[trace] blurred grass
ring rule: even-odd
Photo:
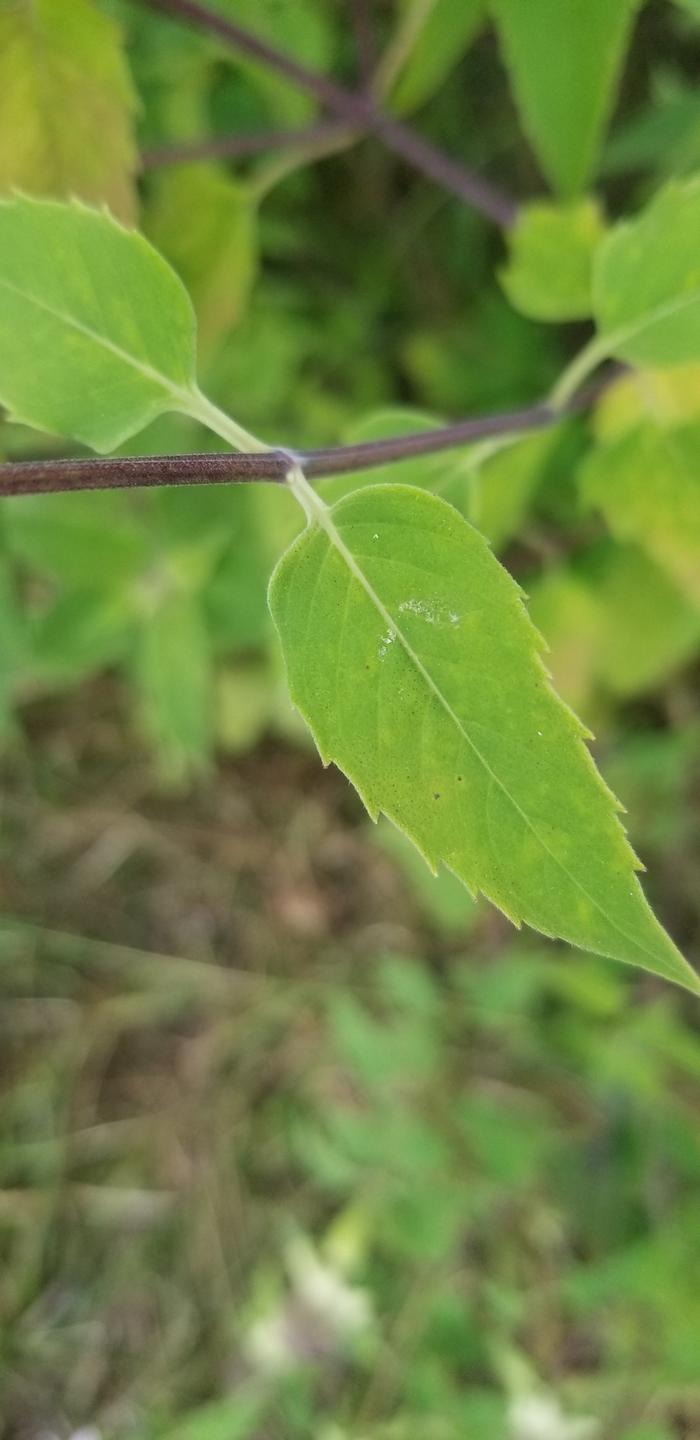
[[[698,1236],[700,1161],[700,1037],[692,1002],[642,976],[517,935],[493,912],[457,899],[449,878],[416,886],[411,857],[369,825],[343,781],[301,752],[270,745],[221,769],[188,800],[159,796],[145,758],[129,754],[118,692],[104,684],[29,718],[30,749],[4,775],[3,910],[0,951],[2,1053],[0,1103],[0,1433],[5,1440],[71,1435],[80,1425],[139,1440],[341,1440],[570,1437],[563,1416],[587,1417],[602,1440],[655,1440],[700,1437]],[[635,790],[642,849],[666,855],[685,927],[698,935],[696,748],[669,735],[652,765],[647,743],[620,747],[622,794]],[[530,1389],[557,1397],[560,1429],[519,1431],[515,1400]]]

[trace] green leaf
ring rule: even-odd
[[[78,587],[110,590],[140,572],[146,565],[150,549],[147,532],[124,495],[108,492],[100,494],[80,493],[25,497],[24,504],[7,507],[6,528],[8,548],[29,567],[73,588]]]
[[[700,360],[700,177],[684,183],[673,182],[659,192],[638,218],[615,226],[598,250],[594,267],[594,311],[605,351],[637,365],[662,366]]]
[[[484,442],[485,455],[482,463],[478,461],[478,446],[472,452],[474,463],[469,480],[463,479],[461,484],[469,486],[469,493],[463,504],[458,504],[455,485],[443,493],[490,542],[497,553],[516,535],[525,521],[541,481],[549,454],[557,437],[557,431],[553,427],[541,432],[512,439],[505,446],[494,442],[493,453],[489,454],[486,448],[489,442]]]
[[[319,491],[328,503],[334,502],[362,486],[379,484],[396,479],[403,483],[430,489],[449,490],[452,499],[454,490],[464,486],[466,477],[471,471],[468,449],[457,449],[447,454],[428,454],[421,456],[409,456],[402,460],[388,464],[377,464],[355,475],[341,475],[322,480],[319,484]],[[393,406],[373,411],[352,423],[343,433],[343,443],[350,445],[370,443],[407,434],[428,432],[446,423],[441,417],[408,407]]]
[[[625,698],[647,692],[695,657],[700,649],[700,615],[663,571],[639,547],[606,542],[594,547],[581,558],[580,572],[596,596],[601,615],[596,662],[598,676],[611,694]]]
[[[77,439],[102,452],[111,450],[164,411],[193,406],[195,344],[194,317],[190,301],[179,279],[141,236],[120,226],[106,214],[82,206],[21,198],[0,204],[0,400],[14,420]]]
[[[700,424],[696,423],[676,430],[662,429],[649,421],[608,445],[596,447],[583,466],[580,481],[584,496],[602,511],[614,535],[623,540],[635,542],[650,553],[700,610]]]
[[[75,589],[60,596],[46,608],[30,617],[31,660],[27,667],[32,677],[41,687],[74,684],[90,673],[121,662],[128,655],[133,636],[133,606],[127,593],[107,591],[100,593]]]
[[[402,67],[391,96],[392,108],[401,113],[408,113],[418,108],[440,88],[459,61],[477,32],[484,16],[486,0],[433,0],[432,4],[422,3],[418,23],[411,25],[411,50],[406,62]],[[403,0],[402,9],[406,18],[416,9],[416,0]]]
[[[640,0],[491,0],[504,53],[523,124],[547,178],[558,193],[567,197],[581,192],[594,170],[602,137],[611,110],[634,14]]]
[[[405,875],[412,898],[438,930],[448,934],[463,934],[471,927],[478,910],[455,875],[444,869],[436,875],[430,873],[420,854],[403,833],[387,822],[381,819],[374,832],[378,846],[388,855]]]
[[[222,1400],[216,1400],[186,1413],[158,1433],[158,1440],[249,1440],[265,1407],[266,1397],[246,1393],[241,1385],[235,1395],[228,1396]]]
[[[511,303],[524,314],[543,321],[565,321],[588,317],[592,311],[591,285],[593,256],[604,232],[600,209],[595,201],[587,199],[560,205],[537,202],[521,208],[515,225],[507,236],[510,253],[509,264],[500,272],[500,280]]]
[[[34,194],[80,198],[95,203],[104,202],[123,220],[131,220],[136,212],[134,177],[137,166],[137,153],[132,128],[135,98],[117,27],[88,0],[14,0],[0,12],[0,191],[17,188]]]
[[[654,76],[652,100],[639,111],[635,111],[628,119],[623,118],[606,144],[600,170],[604,177],[629,177],[630,172],[642,172],[646,177],[655,176],[665,180],[671,176],[688,175],[696,170],[700,161],[700,101],[695,84],[682,81],[678,72],[665,71]]]
[[[26,670],[27,658],[27,636],[23,613],[17,593],[16,578],[3,544],[0,548],[0,741],[4,741],[12,729],[12,707],[16,682]]]
[[[219,0],[218,9],[242,26],[274,44],[286,55],[312,69],[324,72],[331,68],[333,61],[333,36],[328,7],[317,4],[315,0]],[[296,86],[270,71],[269,67],[244,57],[237,57],[228,47],[225,53],[228,63],[232,60],[249,74],[264,98],[272,120],[281,125],[302,125],[312,117],[318,104]]]
[[[140,630],[134,661],[134,677],[137,683],[145,730],[159,749],[163,778],[177,785],[207,761],[212,742],[214,702],[212,669],[208,638],[197,598],[169,586],[168,576],[164,574],[162,593],[153,595]]]
[[[662,428],[676,429],[700,418],[700,364],[696,363],[642,371],[627,370],[605,387],[596,406],[594,417],[595,435],[604,442],[617,439],[624,433],[646,422],[652,416],[655,425]]]
[[[625,1431],[620,1440],[673,1440],[673,1433],[664,1423],[651,1421],[645,1422]]]
[[[581,552],[574,561],[548,570],[529,586],[531,615],[547,640],[550,650],[548,661],[558,687],[568,702],[590,712],[592,691],[602,688],[607,694],[629,699],[650,692],[696,655],[700,647],[700,617],[697,610],[646,553],[638,547],[605,540]]]
[[[245,187],[212,165],[173,166],[158,177],[153,198],[144,218],[144,231],[180,275],[193,301],[197,316],[200,345],[202,349],[215,345],[239,320],[244,312],[255,276],[257,264],[257,232],[255,207]]]
[[[493,556],[486,542],[445,501],[419,489],[387,485],[356,492],[329,510],[299,481],[297,492],[314,519],[278,564],[270,583],[270,607],[282,641],[292,698],[311,728],[325,764],[334,760],[358,789],[372,817],[383,812],[410,837],[434,868],[442,861],[473,891],[481,891],[512,919],[594,951],[637,964],[700,992],[700,984],[650,912],[636,877],[639,866],[625,838],[614,799],[601,780],[584,745],[585,729],[551,689],[541,657],[543,643],[526,615],[518,589]]]
[[[595,592],[570,563],[549,568],[528,585],[529,609],[532,620],[545,638],[548,647],[547,664],[557,691],[571,707],[590,718],[592,693],[597,679],[597,663],[601,646],[601,632],[604,622],[599,601]],[[610,625],[615,625],[616,616],[608,616]]]
[[[241,754],[254,748],[260,741],[271,720],[272,712],[272,686],[270,671],[259,662],[227,666],[217,677],[216,696],[216,742],[229,754]]]

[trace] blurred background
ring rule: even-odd
[[[446,874],[435,879],[389,825],[373,826],[342,776],[322,767],[289,704],[264,599],[270,567],[299,524],[292,500],[272,487],[41,497],[2,502],[0,631],[1,830],[0,1013],[0,1435],[6,1440],[696,1440],[700,1437],[700,1032],[694,1000],[643,975],[520,933]],[[168,150],[210,137],[302,126],[317,118],[309,99],[212,39],[133,2],[7,1],[0,5],[0,186],[99,200],[142,227],[184,278],[198,308],[202,388],[269,441],[306,447],[418,427],[429,416],[476,414],[537,401],[587,334],[584,325],[547,328],[513,310],[497,280],[504,244],[492,227],[369,142],[186,165]],[[582,483],[591,432],[609,436],[631,403],[623,382],[591,418],[571,419],[476,468],[467,452],[428,461],[529,593],[560,691],[593,728],[601,770],[628,808],[631,839],[649,868],[648,897],[691,961],[700,959],[700,619],[696,593],[660,555],[605,528]],[[496,40],[475,5],[438,3],[435,26],[397,75],[391,103],[444,148],[526,198],[544,185],[520,129]],[[649,0],[639,19],[597,185],[612,215],[641,203],[662,179],[700,166],[700,6]],[[359,53],[380,54],[408,6],[381,0],[364,11],[336,0],[218,0],[218,10],[272,37],[284,51],[356,85]],[[29,13],[42,28],[43,64],[55,70],[53,155],[21,143],[33,60],[22,29]],[[199,450],[218,443],[185,420],[164,418],[131,444],[133,453]],[[0,423],[3,459],[78,453],[53,439]],[[688,366],[672,395],[656,388],[656,403],[700,414],[700,370]],[[332,497],[358,482],[334,479],[322,487]]]

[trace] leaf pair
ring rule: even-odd
[[[552,692],[541,657],[542,644],[528,619],[517,588],[479,535],[445,502],[417,488],[382,484],[350,495],[330,510],[298,474],[291,486],[311,516],[310,526],[282,559],[271,584],[270,601],[285,653],[293,697],[316,736],[322,755],[345,769],[373,814],[383,810],[409,834],[433,866],[445,862],[473,890],[481,890],[513,918],[571,942],[645,967],[697,990],[698,980],[652,916],[636,879],[637,865],[616,815],[616,803],[594,770],[579,722]],[[0,205],[0,399],[17,418],[106,450],[121,442],[163,411],[174,408],[203,419],[235,443],[250,437],[206,402],[195,386],[193,311],[181,283],[142,238],[83,206],[20,199]],[[665,254],[663,283],[640,316],[637,291],[627,299],[635,323],[616,312],[612,319],[632,347],[643,345],[643,327],[673,349],[669,324],[682,318],[682,345],[700,348],[700,312],[687,278],[685,241],[675,269]],[[654,223],[648,236],[644,217],[636,226],[647,242],[656,244]],[[612,273],[621,262],[619,250],[611,258]]]
[[[616,225],[606,233],[597,206],[590,200],[561,205],[538,202],[523,208],[509,239],[510,258],[500,277],[511,302],[525,314],[548,322],[593,317],[598,328],[597,359],[609,353],[640,367],[677,365],[700,359],[700,267],[696,261],[700,232],[700,181],[696,178],[667,185],[639,217]]]

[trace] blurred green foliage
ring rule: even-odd
[[[700,1361],[697,1240],[700,1230],[700,1043],[693,1005],[601,963],[518,941],[444,876],[434,881],[393,834],[363,832],[355,809],[311,770],[296,777],[289,801],[274,761],[306,743],[285,700],[264,597],[270,568],[299,525],[292,501],[271,487],[39,498],[3,503],[0,542],[0,730],[6,755],[6,909],[26,916],[0,936],[3,1053],[0,1101],[0,1436],[33,1440],[91,1425],[111,1440],[691,1440],[700,1436]],[[131,210],[185,278],[199,312],[204,387],[255,431],[299,448],[420,427],[426,416],[476,413],[538,400],[584,334],[530,318],[585,314],[585,242],[566,216],[592,216],[589,199],[549,211],[511,250],[482,221],[365,142],[310,165],[304,155],[145,170],[136,187],[128,132],[112,127],[118,150],[95,146],[97,165],[66,179],[1,143],[0,183],[111,199]],[[691,366],[615,386],[596,412],[494,455],[467,451],[394,476],[440,487],[486,534],[529,593],[560,691],[595,727],[607,775],[634,817],[633,841],[654,866],[657,907],[692,957],[700,943],[698,595],[688,497],[699,474],[684,458],[698,428],[700,380]],[[527,197],[541,191],[540,163],[568,196],[599,153],[600,214],[619,215],[700,163],[700,6],[651,0],[641,7],[610,136],[600,134],[612,90],[577,97],[588,110],[587,145],[545,126],[562,80],[545,46],[555,92],[511,87],[483,6],[436,1],[410,35],[411,3],[376,4],[378,47],[394,46],[386,96],[444,148]],[[125,0],[82,3],[121,26],[122,55],[101,53],[140,149],[313,120],[314,104],[213,41]],[[219,0],[219,10],[262,31],[301,60],[354,81],[357,55],[346,9],[327,0]],[[73,751],[99,743],[107,722],[88,685],[115,672],[125,683],[127,717],[94,799]],[[196,451],[217,444],[192,422],[160,418],[123,453]],[[629,498],[637,472],[654,464],[668,507],[658,527]],[[187,791],[184,814],[141,805],[146,740],[162,789]],[[55,440],[1,424],[3,457],[63,454]],[[28,132],[32,87],[0,95],[3,136]],[[37,742],[37,715],[77,688],[78,706]],[[181,838],[189,826],[226,835],[217,860]],[[56,106],[65,118],[75,101],[75,66],[59,67]],[[362,866],[386,888],[357,895],[343,930],[347,893]],[[556,287],[547,285],[552,230],[565,247]],[[498,0],[501,27],[518,46],[516,4]],[[632,6],[596,4],[601,33],[615,11],[626,26]],[[218,753],[223,759],[208,790],[198,778]],[[105,934],[105,943],[79,941],[61,928]],[[597,74],[598,28],[585,55]],[[514,99],[535,149],[515,124]],[[18,3],[0,21],[17,29]]]
[[[256,914],[254,950],[221,946],[220,965],[7,921],[0,934],[6,1075],[0,1130],[0,1228],[4,1281],[0,1325],[7,1436],[91,1422],[104,1434],[151,1440],[256,1440],[260,1437],[514,1437],[562,1434],[588,1418],[591,1433],[614,1440],[699,1434],[696,1244],[700,1171],[700,1041],[691,1003],[646,981],[635,997],[631,973],[488,933],[487,908],[457,917],[446,880],[405,904],[414,887],[413,852],[398,854],[399,890],[380,904],[384,925],[401,929],[405,950],[356,947],[357,921],[335,945],[299,911],[282,962],[256,971],[256,957],[284,942],[279,920],[261,921],[255,897],[225,894],[226,918],[242,935]],[[618,776],[649,814],[648,851],[700,855],[700,830],[687,802],[693,748],[620,747]],[[327,904],[344,878],[320,880],[336,842],[329,812],[306,860],[297,863],[297,893]],[[261,835],[273,865],[277,846],[295,850],[319,803],[295,789],[291,807]],[[169,886],[157,812],[143,817],[154,895]],[[554,1407],[558,1429],[518,1429],[522,1406]],[[194,902],[191,894],[167,900],[174,932]],[[233,824],[228,843],[260,844],[259,829]],[[209,877],[229,870],[225,843],[206,862]],[[123,890],[130,933],[141,903]],[[360,850],[358,868],[388,864]]]

